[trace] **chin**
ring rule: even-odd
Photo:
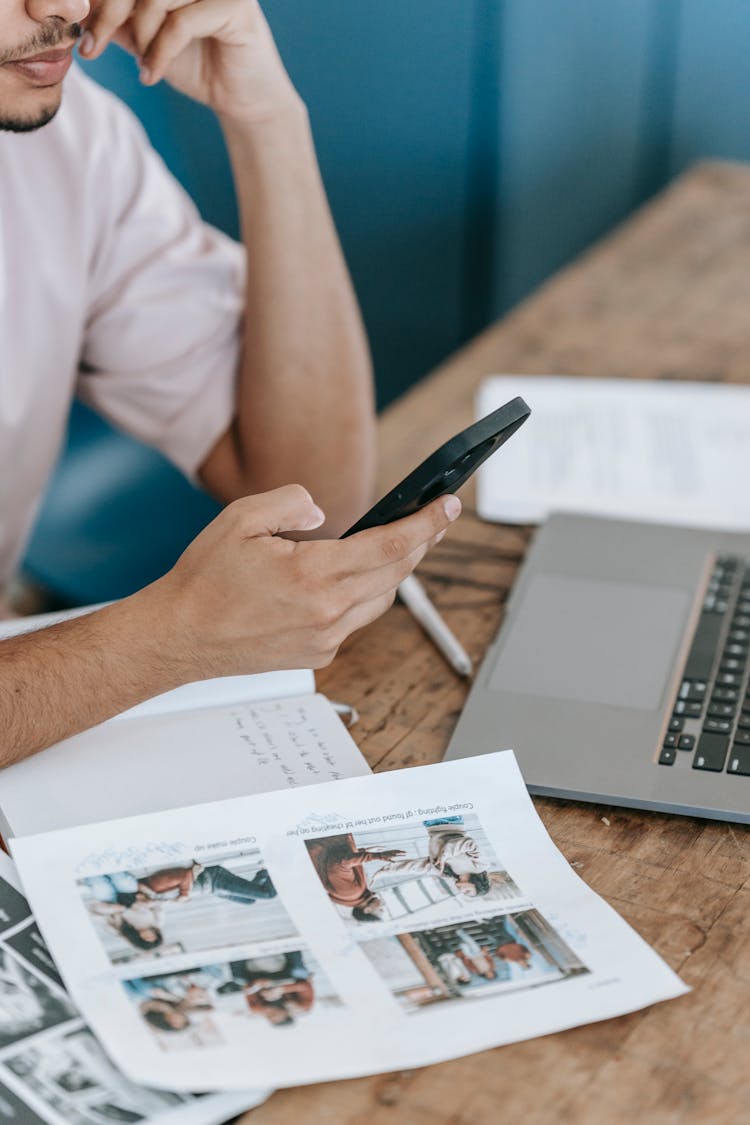
[[[60,107],[62,94],[61,89],[50,96],[49,92],[45,91],[46,97],[39,105],[14,112],[5,112],[0,106],[0,130],[10,132],[19,133],[32,132],[41,128],[52,120]]]

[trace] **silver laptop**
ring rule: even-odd
[[[465,757],[512,746],[531,792],[750,823],[750,534],[708,532],[573,515],[555,515],[538,530],[512,592],[503,624],[481,667],[445,757]]]

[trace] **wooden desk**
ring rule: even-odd
[[[246,1125],[491,1125],[504,1121],[594,1123],[716,1123],[750,1121],[750,835],[744,828],[699,820],[539,798],[535,802],[553,839],[585,880],[617,909],[695,990],[690,995],[631,1015],[425,1069],[280,1092],[242,1121]],[[472,397],[480,379],[492,372],[750,381],[750,167],[711,164],[696,169],[455,357],[388,411],[382,419],[382,486],[390,486],[437,444],[472,420]],[[353,702],[363,715],[354,736],[375,770],[440,761],[467,691],[400,605],[348,644],[318,683],[329,696]],[[472,512],[473,493],[466,488],[464,516],[419,568],[430,594],[477,662],[502,618],[503,603],[532,530],[483,525]]]

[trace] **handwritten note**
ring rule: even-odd
[[[276,784],[263,784],[262,788],[292,788],[301,785],[333,780],[352,775],[352,767],[358,764],[347,751],[351,748],[341,740],[343,729],[339,719],[327,704],[322,709],[319,695],[294,699],[270,701],[234,706],[229,713],[249,760],[266,782],[276,777]]]

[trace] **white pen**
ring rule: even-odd
[[[467,677],[471,675],[473,668],[471,659],[429,599],[422,585],[414,575],[410,575],[398,587],[399,596],[414,617],[457,673]]]

